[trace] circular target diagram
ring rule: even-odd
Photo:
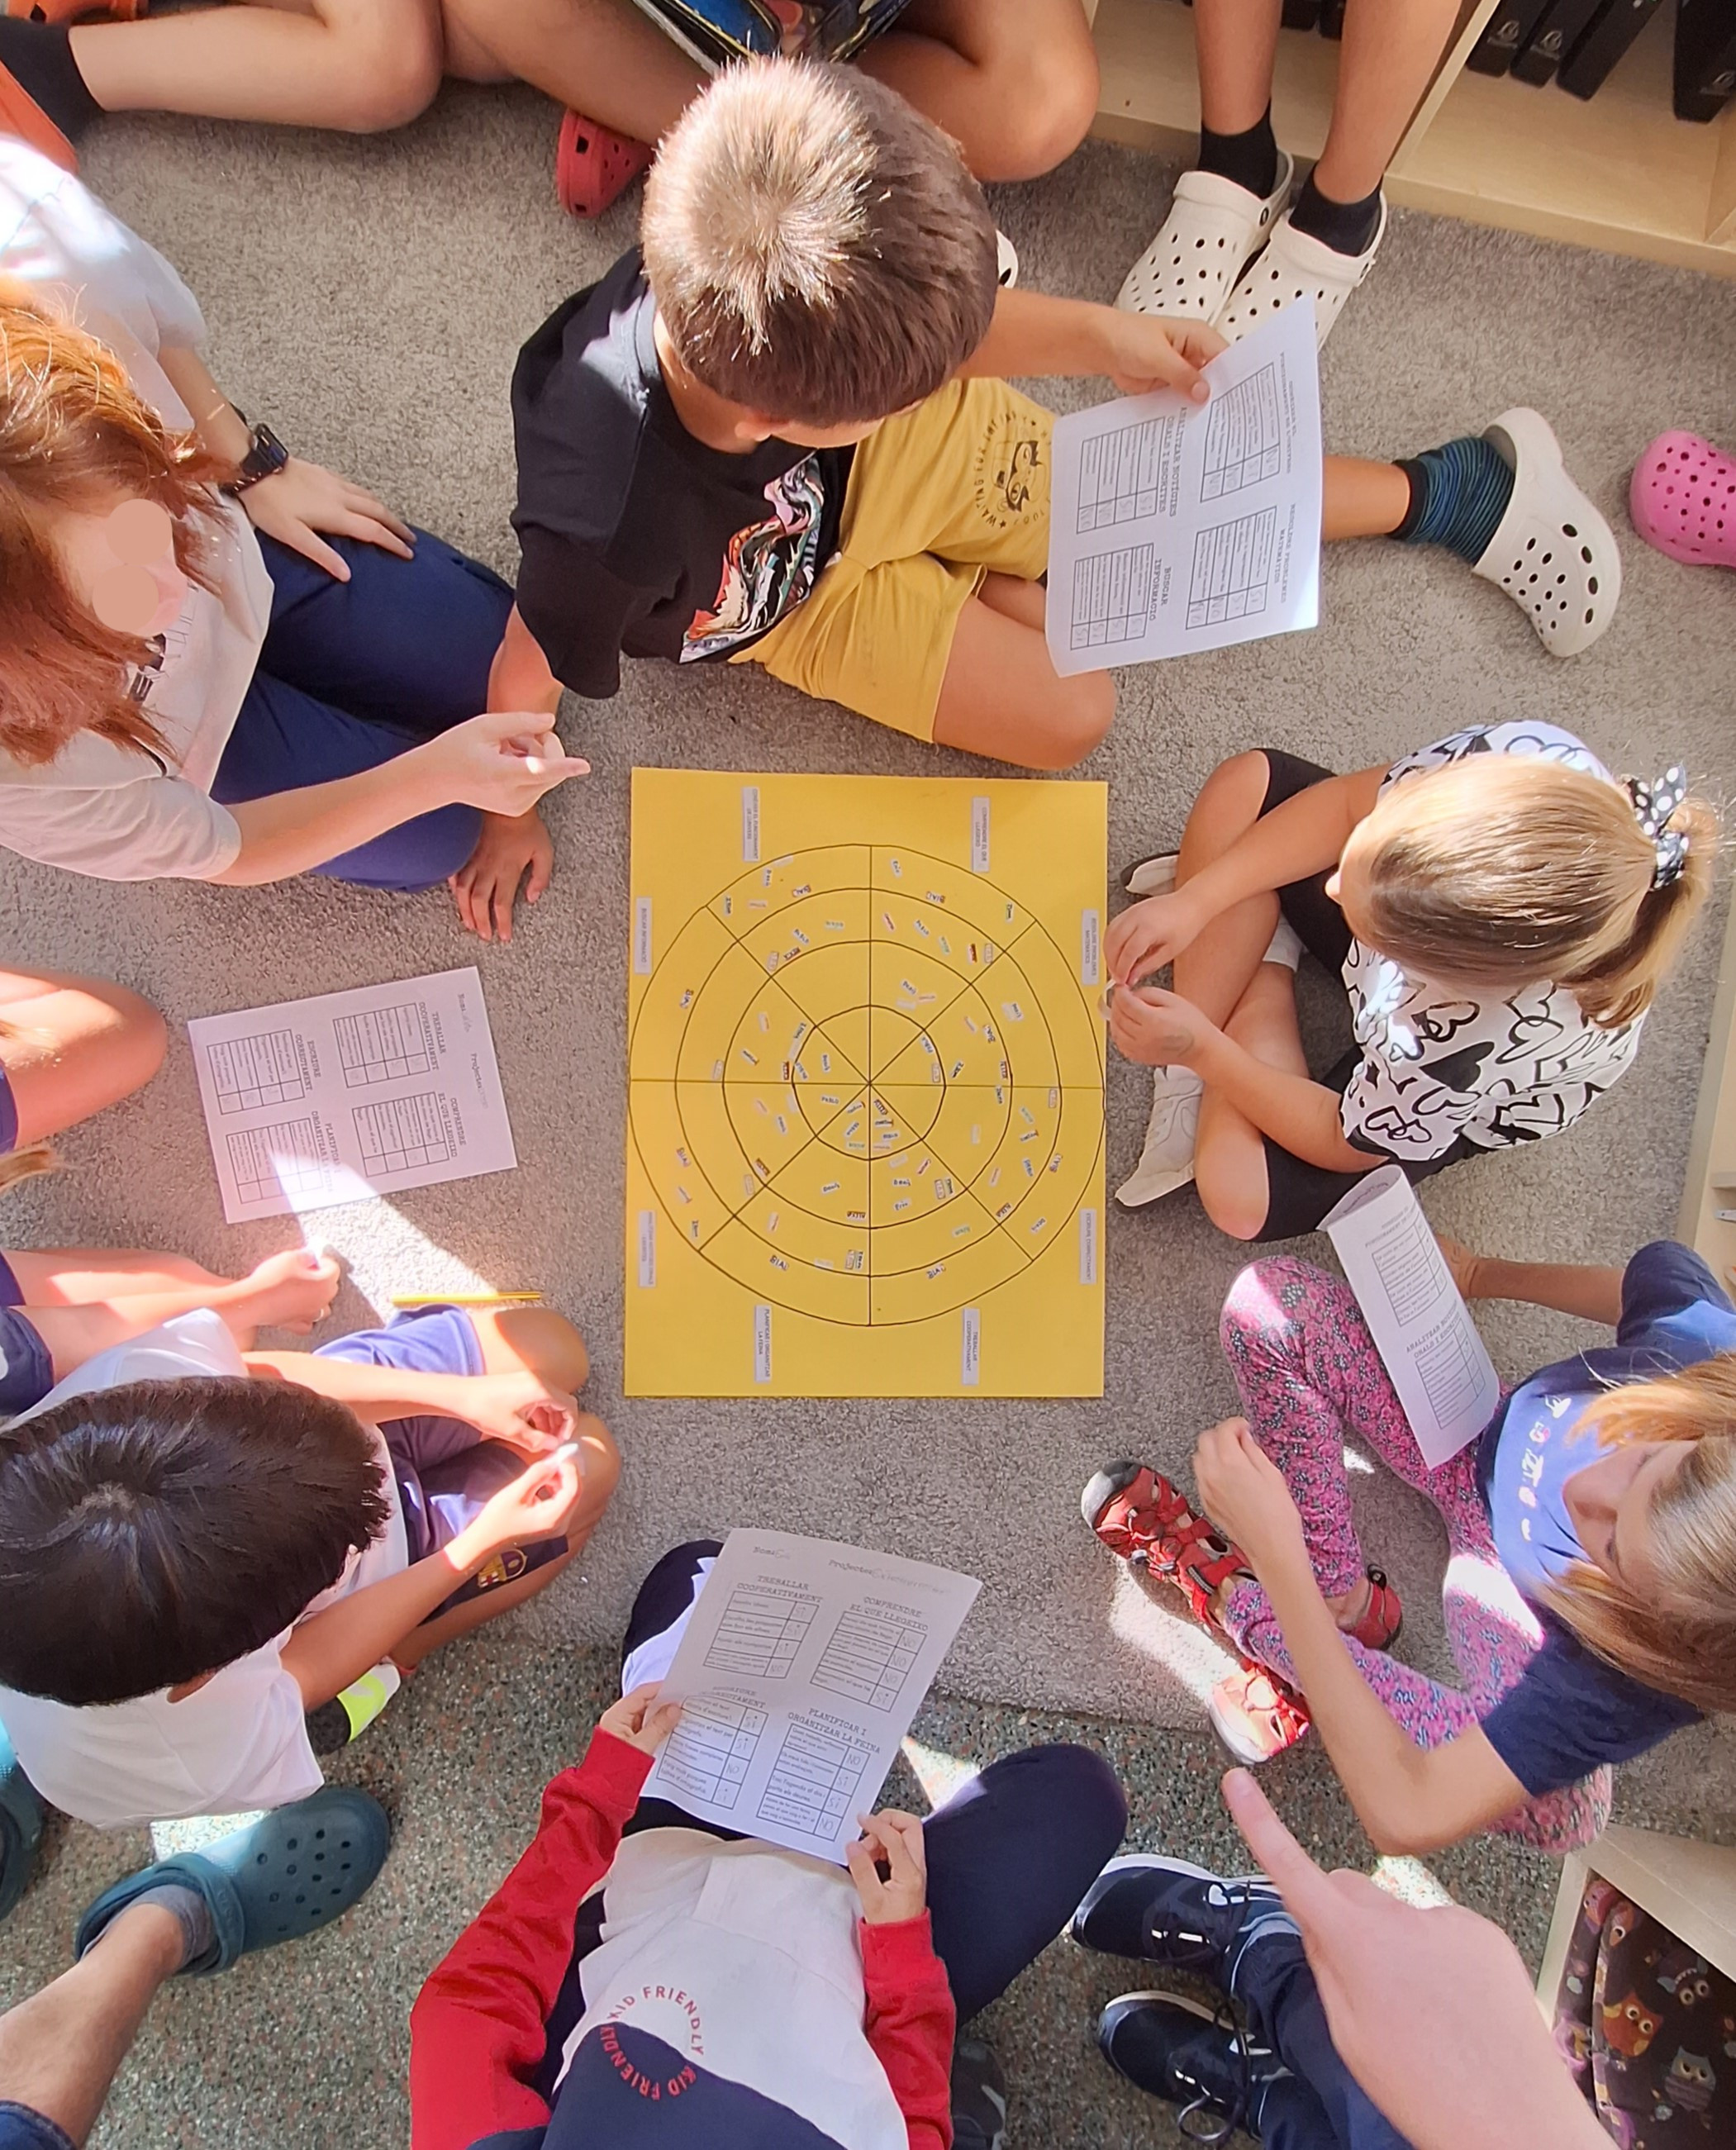
[[[661,951],[637,1006],[629,1045],[630,1143],[657,1206],[657,1224],[763,1303],[839,1325],[896,1330],[983,1300],[1064,1246],[1071,1260],[1102,1144],[1103,1033],[1078,972],[1039,918],[986,876],[915,849],[830,843],[749,866],[686,918]]]

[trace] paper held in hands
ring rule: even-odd
[[[1325,1218],[1324,1224],[1426,1462],[1436,1468],[1459,1452],[1488,1426],[1500,1400],[1499,1378],[1415,1194],[1400,1167],[1391,1163],[1369,1174]]]
[[[643,1793],[674,1802],[693,1817],[839,1864],[877,1797],[930,1683],[982,1587],[975,1578],[895,1556],[774,1531],[731,1532],[690,1613],[660,1698],[684,1702],[683,1718],[660,1752]]]
[[[306,1210],[513,1168],[517,1161],[478,972],[472,967],[192,1021],[188,1029],[227,1223]]]
[[[1322,507],[1322,449],[1316,341],[1311,300],[1281,310],[1204,368],[1211,400],[1197,406],[1173,389],[1106,404],[1057,419],[1053,433],[1047,640],[1057,672],[1064,675],[1219,648],[1316,625]]]

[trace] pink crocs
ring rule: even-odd
[[[1683,563],[1736,567],[1736,458],[1698,435],[1675,429],[1656,437],[1639,457],[1632,475],[1629,509],[1636,531],[1652,546]]]

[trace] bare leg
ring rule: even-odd
[[[209,1308],[220,1314],[241,1350],[251,1349],[258,1327],[274,1326],[305,1333],[328,1310],[341,1279],[336,1259],[300,1247],[266,1259],[247,1277],[235,1281],[214,1277],[189,1262],[190,1276],[177,1276],[158,1255],[137,1254],[138,1263],[159,1264],[157,1273],[114,1271],[106,1279],[73,1269],[73,1285],[105,1282],[120,1288],[38,1300],[32,1294],[41,1284],[52,1295],[61,1283],[53,1266],[63,1256],[23,1254],[9,1259],[25,1295],[24,1310],[50,1352],[55,1378],[59,1380],[91,1356],[188,1312]],[[96,1256],[111,1263],[128,1257]]]
[[[521,78],[606,128],[643,141],[654,142],[668,131],[706,80],[699,67],[629,0],[445,0],[448,63],[453,71],[471,78]]]
[[[1239,134],[1258,125],[1270,103],[1278,38],[1281,22],[1281,0],[1195,0],[1194,14],[1197,63],[1204,124],[1217,134]]]
[[[23,1305],[34,1308],[79,1305],[109,1300],[118,1295],[172,1293],[190,1288],[211,1289],[230,1283],[189,1259],[141,1250],[65,1249],[11,1252],[5,1257],[24,1294]]]
[[[1262,967],[1262,957],[1278,923],[1279,906],[1275,893],[1266,892],[1248,898],[1219,915],[1174,961],[1173,982],[1175,992],[1195,1003],[1214,1025],[1227,1026]],[[1270,776],[1266,755],[1256,749],[1222,763],[1204,785],[1188,819],[1178,857],[1177,883],[1183,883],[1231,848],[1259,817]]]
[[[155,1076],[164,1057],[168,1034],[162,1017],[151,1005],[123,986],[57,972],[0,969],[0,1053],[18,1113],[19,1146],[42,1141],[126,1097]]]
[[[1263,1229],[1270,1204],[1263,1135],[1239,1111],[1209,1088],[1201,1100],[1195,1158],[1195,1178],[1203,1205],[1219,1228],[1236,1239],[1252,1239]],[[1254,1057],[1280,1072],[1305,1075],[1308,1072],[1297,1025],[1294,974],[1284,965],[1261,962],[1224,1029]]]
[[[174,1915],[153,1904],[139,1902],[121,1911],[83,1959],[36,1994],[0,2016],[0,2100],[20,2105],[53,2122],[77,2144],[83,2142],[97,2120],[112,2082],[161,1986],[181,1969],[186,1940]]]
[[[992,573],[960,613],[936,712],[935,743],[1030,768],[1052,770],[1070,768],[1088,755],[1108,731],[1114,710],[1114,688],[1108,673],[1097,672],[1062,679],[1054,671],[1041,625],[1044,594],[1037,585]]]
[[[1395,464],[1328,455],[1323,461],[1323,538],[1328,542],[1389,534],[1402,522],[1410,505],[1410,485],[1406,474]]]
[[[1460,0],[1347,0],[1334,109],[1327,140],[1314,173],[1315,185],[1333,202],[1360,201],[1380,186],[1395,149],[1429,85],[1458,20]]]
[[[308,8],[235,5],[124,23],[97,22],[72,30],[73,54],[93,98],[106,110],[149,109],[363,132],[403,125],[424,109],[439,87],[443,52],[438,0],[309,0]]]

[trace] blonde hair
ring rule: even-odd
[[[1666,825],[1687,840],[1680,873],[1659,886],[1658,850],[1622,789],[1595,775],[1541,758],[1489,754],[1416,775],[1391,786],[1358,828],[1368,884],[1360,906],[1360,936],[1406,967],[1433,978],[1511,989],[1543,980],[1570,989],[1587,1017],[1611,1028],[1631,1022],[1648,1007],[1710,891],[1720,830],[1718,812],[1703,799],[1686,798]]]
[[[1652,1493],[1648,1513],[1655,1586],[1643,1594],[1588,1562],[1577,1562],[1543,1593],[1549,1607],[1595,1654],[1645,1684],[1708,1711],[1736,1712],[1736,1353],[1721,1354],[1668,1377],[1629,1383],[1598,1397],[1581,1416],[1575,1431],[1607,1448],[1631,1441],[1691,1443],[1680,1467]]]
[[[661,318],[684,366],[713,391],[764,416],[824,427],[880,421],[925,398],[946,381],[987,334],[998,291],[996,230],[983,195],[952,140],[893,91],[854,68],[769,59],[729,68],[693,103],[662,144],[648,180],[641,227],[645,272]]]

